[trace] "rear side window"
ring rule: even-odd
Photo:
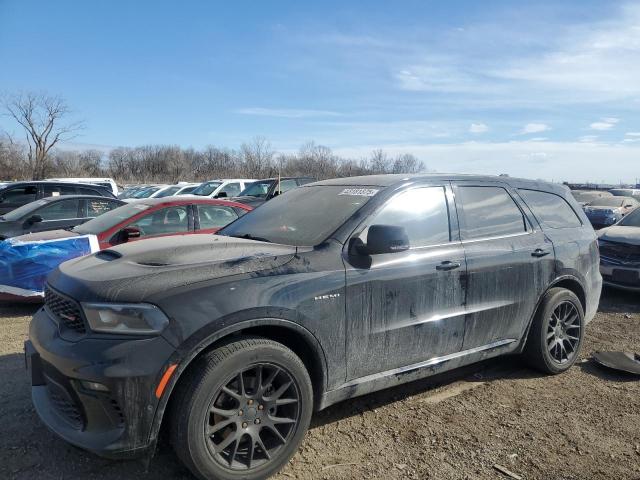
[[[504,188],[488,186],[460,186],[457,191],[457,202],[462,205],[462,211],[464,230],[463,239],[473,239],[517,234],[526,232],[526,223],[522,213],[511,197]]]
[[[561,196],[546,192],[523,189],[518,190],[518,191],[532,211],[534,215],[544,227],[557,229],[560,228],[570,228],[579,227],[583,224],[575,212],[566,201]]]
[[[107,200],[91,199],[87,201],[88,217],[96,217],[104,213],[120,206],[118,203]]]
[[[78,218],[79,199],[70,199],[53,203],[38,210],[36,213],[42,217],[44,221],[48,221]]]
[[[36,186],[24,186],[22,187],[12,188],[1,193],[2,201],[4,203],[28,203],[36,200],[37,190]]]
[[[201,229],[207,229],[220,228],[225,226],[239,217],[231,207],[227,207],[214,205],[206,205],[198,204],[197,207]]]
[[[450,239],[450,231],[447,205],[444,187],[422,187],[406,191],[390,199],[372,219],[368,225],[389,225],[403,227],[408,234],[410,247],[419,247],[447,243]],[[368,227],[360,237],[366,242]]]

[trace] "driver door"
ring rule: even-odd
[[[399,193],[385,202],[355,233],[366,245],[368,227],[372,225],[388,225],[404,227],[409,239],[409,249],[405,251],[366,256],[345,255],[346,275],[347,354],[347,381],[357,379],[370,375],[400,369],[410,370],[416,364],[461,351],[464,336],[465,320],[463,280],[466,273],[464,250],[460,242],[454,203],[450,185],[446,182],[424,184]]]

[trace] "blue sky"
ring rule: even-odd
[[[198,148],[210,144],[235,147],[257,135],[266,137],[277,150],[292,151],[311,139],[349,157],[364,157],[374,148],[383,148],[391,154],[412,152],[435,171],[499,173],[558,180],[633,181],[640,171],[640,4],[611,1],[522,2],[518,1],[286,2],[42,1],[0,0],[0,91],[40,90],[63,95],[87,128],[66,148],[132,146],[150,143],[176,144]],[[0,117],[0,128],[18,132],[8,119]]]

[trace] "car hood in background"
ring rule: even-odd
[[[80,235],[74,231],[58,229],[60,230],[54,230],[34,233],[22,235],[14,238],[14,240],[27,241],[35,241],[56,240],[66,238],[74,237]]]
[[[613,226],[599,231],[599,237],[601,240],[628,244],[640,246],[640,227],[620,226]]]
[[[173,288],[235,275],[276,269],[287,263],[297,251],[296,247],[208,234],[196,234],[177,237],[165,237],[134,242],[105,250],[98,253],[64,263],[48,277],[50,284],[64,293],[82,301],[142,301],[163,293]]]

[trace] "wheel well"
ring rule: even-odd
[[[581,284],[576,280],[570,278],[566,278],[554,284],[552,287],[557,287],[564,288],[573,292],[577,296],[581,303],[584,312],[586,312],[586,296],[583,288]]]
[[[247,335],[263,337],[281,343],[293,351],[303,362],[310,376],[313,385],[314,401],[317,404],[324,390],[324,374],[323,363],[317,352],[304,335],[292,329],[286,327],[274,325],[264,325],[247,328],[231,335]],[[217,342],[210,348],[214,348],[219,341],[224,340],[229,337],[224,337]]]

